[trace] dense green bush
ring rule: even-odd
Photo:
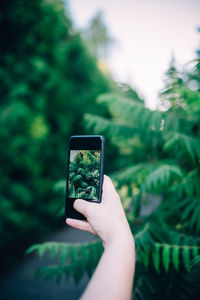
[[[32,1],[22,0],[11,0],[2,2],[0,16],[1,39],[0,50],[0,76],[1,80],[0,97],[0,146],[1,150],[0,161],[0,172],[1,176],[0,191],[1,198],[0,205],[0,244],[2,260],[12,262],[11,257],[15,258],[28,243],[46,231],[52,226],[56,226],[55,217],[59,209],[64,203],[64,199],[56,197],[53,186],[59,179],[65,177],[66,151],[67,138],[72,134],[84,133],[81,123],[82,117],[85,112],[94,112],[97,106],[94,100],[98,94],[108,90],[108,82],[98,69],[95,59],[90,57],[78,34],[74,32],[71,22],[66,13],[61,0],[54,1],[36,0]],[[2,259],[6,256],[6,260]]]
[[[112,177],[121,196],[136,243],[137,253],[137,263],[133,299],[185,299],[194,299],[199,296],[197,281],[191,282],[193,259],[197,261],[200,250],[200,170],[199,166],[200,158],[200,91],[189,89],[190,81],[190,76],[178,73],[173,61],[166,75],[165,86],[161,93],[161,100],[162,106],[168,109],[150,111],[131,89],[127,89],[126,94],[106,94],[99,97],[98,101],[100,105],[106,106],[112,116],[112,120],[95,115],[87,114],[85,118],[86,125],[96,133],[107,134],[117,146],[121,155],[119,164],[124,167],[113,173]],[[79,281],[78,269],[82,275],[86,270],[90,275],[95,266],[102,251],[100,241],[89,244],[80,244],[74,245],[51,243],[33,246],[29,251],[38,251],[42,254],[49,250],[54,255],[61,249],[59,266],[44,267],[39,270],[40,275],[60,278],[62,274],[66,275],[73,274],[75,279]],[[196,80],[199,84],[198,60],[194,73]],[[83,268],[82,261],[86,262]]]

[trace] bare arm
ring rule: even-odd
[[[112,300],[118,300],[116,299],[124,300],[131,299],[132,285],[134,269],[134,246],[133,239],[127,235],[128,236],[124,235],[121,240],[119,239],[113,242],[106,248],[92,277],[81,299],[84,300],[97,299]]]
[[[101,204],[92,203],[79,199],[75,201],[75,208],[86,216],[88,222],[70,219],[67,219],[67,224],[80,229],[89,231],[99,235],[102,240],[104,247],[104,252],[92,277],[84,293],[81,298],[83,300],[97,300],[102,299],[107,300],[127,300],[131,299],[131,296],[133,280],[135,264],[135,251],[134,240],[131,232],[119,197],[109,177],[104,176],[103,192]]]

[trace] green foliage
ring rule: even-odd
[[[198,240],[200,226],[199,221],[200,212],[199,208],[200,198],[199,176],[200,122],[200,112],[199,91],[191,91],[176,69],[172,64],[167,73],[166,85],[161,94],[161,98],[168,107],[167,111],[151,111],[143,105],[143,103],[131,98],[126,98],[115,95],[104,95],[99,98],[99,102],[107,106],[114,119],[105,124],[103,119],[90,115],[86,115],[86,125],[95,130],[100,128],[103,123],[102,132],[108,132],[120,149],[126,163],[122,170],[114,173],[113,178],[119,188],[127,186],[127,196],[132,198],[133,206],[129,210],[129,214],[140,219],[152,229],[155,235],[153,238],[149,230],[144,233],[146,226],[133,229],[135,235],[139,261],[148,269],[153,267],[159,273],[182,272],[187,274],[192,260],[199,254],[200,245]],[[161,204],[146,219],[141,216],[142,199],[149,194],[158,194],[161,198]],[[154,229],[156,224],[166,235],[160,235]],[[142,248],[136,237],[141,235]],[[171,287],[173,291],[176,282],[176,278]],[[147,283],[151,285],[150,278],[146,277]],[[144,297],[144,299],[151,299],[151,297]],[[139,293],[142,293],[142,285]],[[180,292],[182,285],[180,283]]]
[[[199,85],[200,79],[198,66],[188,77],[178,71],[173,59],[166,74],[165,85],[160,95],[163,110],[152,111],[145,106],[144,101],[128,88],[128,92],[123,87],[121,92],[101,95],[97,100],[100,105],[108,110],[111,118],[90,114],[85,114],[85,126],[94,133],[103,134],[110,137],[120,153],[118,170],[111,175],[121,196],[123,202],[129,200],[126,208],[129,223],[135,238],[137,253],[136,278],[135,278],[133,299],[197,299],[199,295],[199,289],[191,280],[194,266],[199,263],[200,241],[199,237],[200,225],[199,217],[200,213],[200,170],[199,166],[200,158],[200,95],[199,90],[194,91],[190,89],[190,78],[195,78]],[[149,212],[144,203],[146,198],[154,209]],[[83,268],[81,264],[75,266],[76,273]],[[159,205],[153,205],[157,196],[160,200]],[[67,265],[71,268],[71,262]]]
[[[108,90],[109,84],[99,70],[95,59],[91,58],[80,37],[74,30],[70,20],[66,13],[63,2],[59,0],[52,1],[40,0],[29,1],[23,0],[11,0],[2,2],[0,16],[1,35],[0,54],[0,76],[1,80],[0,97],[0,145],[1,151],[0,160],[1,168],[0,173],[1,177],[0,190],[1,199],[0,206],[0,233],[1,239],[0,244],[2,260],[6,263],[13,263],[12,259],[22,253],[22,249],[35,239],[52,227],[55,228],[55,218],[63,204],[63,200],[52,188],[57,181],[65,176],[66,153],[65,142],[69,136],[75,133],[83,133],[81,122],[83,114],[87,112],[95,112],[97,105],[94,100],[99,94]],[[100,113],[104,114],[106,110],[102,109]]]
[[[92,199],[98,199],[99,180],[100,172],[100,151],[92,150],[82,150],[78,151],[75,155],[76,155],[72,161],[71,156],[73,154],[73,150],[71,150],[70,157],[69,178],[69,197],[73,198]],[[77,152],[76,149],[74,152]]]
[[[166,140],[164,147],[165,151],[169,151],[173,149],[178,149],[178,151],[186,153],[192,161],[193,162],[195,163],[196,160],[200,160],[200,141],[196,138],[189,136],[183,133],[174,132],[170,132],[169,134],[165,136],[165,140]]]
[[[43,277],[49,279],[56,278],[57,283],[61,281],[63,274],[67,280],[72,274],[74,281],[78,283],[82,277],[85,272],[89,276],[91,276],[94,270],[103,251],[102,243],[98,240],[88,243],[73,243],[75,244],[53,242],[49,242],[42,244],[37,244],[30,247],[26,252],[28,254],[36,251],[40,258],[45,254],[49,254],[51,258],[58,256],[58,264],[54,265],[47,266],[39,268],[36,272],[36,276]]]
[[[182,271],[178,272],[171,270],[167,273],[160,273],[156,272],[154,268],[151,266],[147,269],[137,264],[136,267],[137,271],[134,286],[133,295],[132,299],[142,300],[146,300],[157,299],[155,300],[164,299],[180,299],[178,300],[185,299],[199,299],[199,294],[198,287],[194,285],[194,283],[190,281],[190,277]]]
[[[182,173],[179,167],[175,165],[164,164],[163,162],[163,164],[159,166],[150,172],[146,177],[143,183],[142,184],[141,189],[145,190],[146,191],[151,191],[151,193],[154,189],[156,190],[165,188],[165,187],[170,185],[170,183],[174,181],[177,177],[178,178],[182,176]]]

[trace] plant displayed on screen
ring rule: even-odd
[[[99,178],[100,174],[100,151],[96,150],[71,150],[70,155],[69,179],[69,197],[72,198],[93,199],[97,199],[98,197]]]

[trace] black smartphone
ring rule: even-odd
[[[70,218],[82,220],[86,219],[83,215],[76,211],[73,207],[74,201],[79,198],[87,201],[96,202],[101,202],[102,189],[103,181],[103,176],[104,154],[105,141],[104,137],[100,135],[81,135],[79,136],[71,136],[69,140],[67,174],[66,193],[65,212],[66,218]]]

